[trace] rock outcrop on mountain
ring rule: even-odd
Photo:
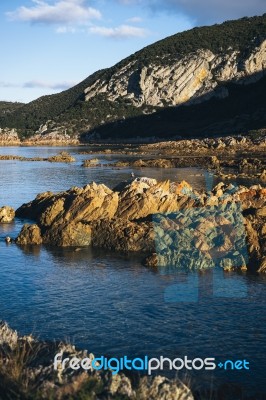
[[[150,266],[174,266],[178,268],[205,269],[218,265],[226,270],[238,268],[265,271],[266,241],[265,223],[266,213],[266,190],[259,185],[248,188],[220,183],[211,192],[197,193],[187,182],[160,182],[147,178],[138,178],[129,183],[122,183],[112,190],[105,185],[93,183],[82,188],[75,188],[56,194],[49,192],[40,194],[32,202],[22,205],[16,212],[17,217],[34,219],[36,224],[32,225],[26,224],[22,229],[17,239],[17,243],[22,245],[43,243],[59,246],[91,246],[125,252],[140,252],[149,256],[145,263]]]
[[[0,145],[19,145],[21,142],[18,133],[16,129],[11,129],[7,128],[3,129],[0,128]]]
[[[248,54],[230,49],[226,49],[215,54],[209,50],[200,49],[184,56],[176,54],[176,58],[169,61],[167,66],[152,63],[139,69],[137,65],[137,61],[131,62],[114,73],[108,81],[100,79],[85,89],[85,100],[88,101],[96,96],[105,92],[107,100],[114,101],[120,99],[124,99],[138,107],[145,105],[163,107],[167,105],[172,106],[184,103],[188,104],[201,102],[209,99],[213,96],[220,98],[228,97],[228,90],[224,88],[223,83],[231,81],[240,84],[248,84],[260,79],[266,72],[266,39],[258,46],[254,43],[249,50]]]
[[[28,104],[16,107],[8,113],[0,114],[0,127],[17,128],[22,137],[34,136],[43,143],[50,140],[57,142],[74,139],[82,134],[82,140],[96,140],[107,138],[156,136],[159,132],[150,133],[144,123],[146,116],[152,115],[155,120],[146,119],[151,128],[164,124],[159,135],[166,137],[186,134],[194,120],[200,135],[205,135],[207,126],[215,124],[210,132],[214,134],[221,131],[226,134],[254,129],[265,128],[265,112],[266,106],[261,99],[265,90],[255,83],[261,83],[265,88],[266,50],[266,14],[259,17],[245,18],[234,21],[228,21],[220,25],[198,28],[174,35],[149,46],[123,60],[111,68],[98,71],[74,87],[56,95],[42,97]],[[179,115],[179,109],[183,104],[193,107],[208,102],[207,115],[200,109],[191,108],[187,115],[185,111]],[[167,116],[170,126],[164,121],[159,111],[173,108],[173,112]],[[117,129],[128,119],[132,129]],[[115,123],[114,131],[108,131],[108,125]],[[139,120],[130,120],[134,117],[144,117]],[[249,85],[248,94],[243,87]],[[220,109],[224,110],[219,116]],[[34,138],[29,141],[34,142]]]

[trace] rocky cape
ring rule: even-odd
[[[40,194],[32,202],[22,205],[16,212],[16,217],[35,220],[34,224],[25,224],[16,240],[18,245],[35,245],[46,244],[56,246],[70,246],[74,247],[91,246],[110,249],[121,252],[139,252],[145,256],[145,265],[160,267],[174,266],[178,268],[203,269],[218,265],[225,270],[237,269],[266,272],[266,189],[259,185],[248,187],[220,183],[209,192],[198,193],[186,182],[157,181],[149,178],[138,178],[130,182],[122,182],[113,190],[102,184],[91,183],[82,188],[74,187],[64,192],[56,193],[48,192]]]
[[[111,370],[100,371],[92,370],[85,371],[81,369],[73,371],[68,364],[64,371],[60,362],[56,371],[53,362],[56,354],[61,353],[63,358],[77,358],[78,360],[87,359],[93,360],[95,356],[86,350],[77,350],[74,345],[61,342],[42,342],[31,336],[20,336],[5,323],[0,321],[0,400],[11,400],[18,399],[22,400],[45,399],[62,400],[73,399],[110,400],[114,399],[135,400],[193,400],[194,398],[190,390],[181,381],[160,376],[152,377],[127,376],[121,372],[114,376]]]

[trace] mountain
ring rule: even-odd
[[[266,91],[266,14],[261,16],[224,22],[223,24],[198,28],[174,35],[149,46],[125,59],[111,68],[98,71],[74,87],[58,94],[42,97],[28,104],[15,107],[7,113],[2,113],[0,108],[0,128],[16,128],[22,138],[38,133],[43,135],[52,132],[66,133],[70,135],[80,134],[84,140],[95,138],[119,138],[123,137],[199,135],[222,133],[231,133],[266,127],[265,117],[266,113],[265,95]]]

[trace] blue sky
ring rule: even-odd
[[[42,95],[56,93],[74,85],[84,79],[96,70],[111,66],[122,59],[147,45],[172,34],[200,25],[207,25],[245,16],[260,15],[266,11],[266,0],[78,0],[0,0],[0,11],[1,58],[0,67],[0,100],[28,102]]]

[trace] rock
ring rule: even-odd
[[[34,219],[37,225],[25,225],[17,239],[20,244],[46,243],[58,246],[90,246],[109,249],[122,252],[140,252],[146,255],[152,254],[146,260],[147,266],[167,267],[172,264],[175,268],[204,269],[219,266],[226,270],[235,269],[247,269],[258,270],[260,262],[266,251],[265,240],[266,190],[259,185],[254,185],[249,188],[220,183],[211,192],[199,194],[185,181],[180,182],[160,181],[144,177],[135,179],[130,182],[122,182],[113,190],[101,184],[92,183],[81,188],[73,187],[67,191],[56,194],[49,192],[38,195],[35,200],[20,207],[16,212],[16,216]]]
[[[96,158],[92,159],[86,160],[84,160],[82,164],[83,167],[95,167],[99,162],[100,161]]]
[[[15,216],[15,211],[12,207],[6,206],[4,206],[0,208],[0,223],[8,223],[12,222]]]
[[[23,399],[34,398],[46,399],[51,398],[60,400],[67,399],[104,399],[113,400],[117,399],[140,400],[177,400],[193,400],[193,396],[190,390],[178,379],[169,379],[161,376],[151,377],[140,377],[132,372],[128,377],[121,371],[113,375],[111,369],[94,370],[90,368],[86,371],[82,368],[74,371],[67,362],[63,370],[61,359],[74,359],[79,362],[85,358],[90,362],[95,359],[94,355],[86,350],[81,351],[76,349],[73,345],[60,342],[41,342],[30,336],[20,336],[5,323],[0,321],[0,371],[1,375],[0,386],[0,392],[5,394],[3,399]],[[59,353],[57,368],[54,368],[54,357]]]
[[[145,105],[150,106],[162,107],[166,105],[173,106],[185,103],[199,103],[208,100],[212,97],[224,98],[228,96],[228,92],[221,84],[232,80],[238,84],[243,82],[250,83],[252,79],[261,79],[265,65],[265,54],[266,40],[259,45],[254,44],[248,53],[224,50],[216,54],[207,49],[200,49],[192,53],[171,58],[165,63],[159,63],[152,62],[141,67],[133,61],[124,64],[106,79],[96,79],[84,90],[85,100],[88,101],[103,93],[106,99],[113,102],[122,99],[137,107]],[[227,144],[234,146],[234,139]],[[218,146],[225,147],[223,143]],[[239,69],[239,64],[244,67]]]
[[[258,272],[262,273],[266,273],[266,256],[264,257],[263,257],[260,263],[260,265],[258,271]]]
[[[112,191],[104,185],[93,183],[82,188],[73,188],[68,191],[55,195],[49,192],[38,195],[34,201],[19,208],[16,212],[18,216],[26,218],[34,218],[42,229],[43,233],[42,237],[44,243],[48,243],[59,246],[87,246],[91,244],[91,228],[90,223],[95,220],[112,218],[116,212],[118,205],[118,193]]]
[[[115,218],[111,220],[102,220],[97,222],[92,225],[92,244],[94,247],[105,248],[118,251],[127,252],[140,252],[145,253],[154,251],[154,239],[153,224],[150,222],[143,222],[139,223],[122,219],[123,218]]]
[[[34,224],[36,225],[25,224],[22,229],[16,241],[18,244],[23,245],[40,245],[42,242],[41,231],[38,225]]]
[[[10,244],[14,242],[14,241],[11,237],[7,236],[5,239],[5,242],[8,244]]]
[[[142,180],[142,181],[135,180],[130,185],[126,186],[119,196],[119,203],[117,211],[115,215],[116,217],[125,219],[134,220],[147,217],[150,215],[158,213],[164,213],[178,210],[182,206],[185,204],[183,203],[190,199],[186,194],[190,189],[190,185],[184,182],[171,186],[169,181],[156,183]]]
[[[164,400],[193,400],[194,398],[191,392],[182,382],[177,379],[174,382],[165,377],[159,376],[153,378],[147,377],[142,378],[140,382],[137,399],[142,400],[159,400],[157,399]]]
[[[0,144],[3,145],[20,145],[21,142],[19,138],[18,133],[16,129],[4,128],[5,129],[0,128]]]
[[[266,182],[266,170],[264,169],[260,176],[259,177],[259,178],[262,182]]]
[[[256,216],[259,217],[266,217],[266,206],[264,206],[262,207],[257,209],[256,212]]]
[[[211,156],[210,161],[211,166],[215,168],[219,168],[220,166],[220,162],[216,156]]]
[[[159,262],[158,255],[157,253],[153,253],[145,259],[145,265],[148,267],[157,267],[159,266]]]
[[[63,151],[57,155],[50,157],[47,160],[50,162],[65,162],[63,163],[75,162],[75,158],[68,153],[69,152]]]

